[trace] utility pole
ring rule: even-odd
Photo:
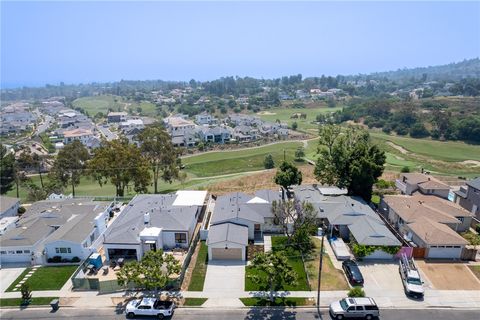
[[[317,310],[319,318],[319,319],[323,319],[322,318],[320,310],[320,295],[321,279],[321,275],[323,259],[324,242],[325,232],[325,230],[323,224],[321,228],[322,232],[321,242],[320,251],[319,270],[318,275],[318,279],[317,298]]]

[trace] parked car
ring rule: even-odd
[[[352,285],[359,286],[363,286],[364,282],[364,280],[360,270],[356,262],[352,260],[347,260],[342,263],[342,267],[349,281]]]
[[[175,304],[171,301],[161,301],[155,298],[145,298],[133,300],[128,303],[126,307],[126,314],[128,318],[133,318],[138,315],[141,316],[154,316],[160,319],[167,317],[172,316],[174,312]]]
[[[379,317],[380,312],[378,307],[375,301],[371,298],[366,297],[364,298],[345,298],[341,300],[331,303],[329,309],[330,314],[334,319],[355,318],[364,318],[368,320],[374,319],[375,317]]]

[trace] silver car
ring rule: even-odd
[[[364,297],[366,298],[346,298],[332,303],[329,308],[330,314],[334,319],[355,318],[363,318],[369,320],[379,316],[379,309],[372,297],[370,298]]]

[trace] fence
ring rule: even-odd
[[[197,232],[190,246],[182,266],[181,272],[179,278],[175,281],[177,282],[175,286],[176,287],[180,288],[182,284],[187,270],[191,260],[191,258],[195,250],[197,245],[200,238],[200,232]]]
[[[93,279],[85,278],[85,271],[87,268],[88,263],[89,265],[89,258],[87,258],[77,269],[73,274],[71,278],[72,283],[73,287],[73,290],[98,290],[99,286],[99,280],[97,279]]]

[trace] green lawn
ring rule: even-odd
[[[276,164],[279,164],[283,159],[285,153],[287,161],[293,161],[295,150],[302,145],[300,142],[286,142],[250,149],[240,150],[225,152],[213,152],[198,155],[182,159],[182,163],[186,166],[187,171],[199,177],[205,177],[226,174],[260,170],[264,169],[263,162],[267,154],[272,154]]]
[[[475,145],[467,144],[463,142],[451,141],[442,142],[429,139],[417,139],[406,137],[393,136],[378,132],[370,132],[371,136],[377,139],[390,141],[402,147],[411,152],[430,157],[439,160],[454,162],[468,160],[475,160],[480,161],[480,145]]]
[[[203,305],[208,298],[185,298],[183,305],[184,306],[199,306]]]
[[[97,96],[84,97],[80,98],[73,101],[73,106],[81,108],[88,112],[89,116],[93,116],[99,112],[106,114],[108,113],[109,107],[115,111],[119,111],[124,111],[124,104],[122,98],[118,96],[110,95],[101,95]]]
[[[476,277],[480,280],[480,265],[471,265],[469,266],[468,266],[473,273],[474,273]]]
[[[332,113],[336,111],[342,110],[342,107],[328,108],[329,107],[307,108],[291,108],[283,107],[281,108],[271,108],[255,114],[257,116],[266,121],[274,122],[278,119],[282,122],[286,122],[290,127],[293,122],[297,122],[298,126],[298,129],[306,130],[313,129],[317,129],[318,125],[311,122],[316,121],[316,116],[319,114]],[[304,113],[307,115],[307,119],[302,120],[298,119],[289,119],[295,113]]]
[[[310,289],[305,271],[304,264],[302,260],[300,252],[287,245],[286,244],[287,238],[282,236],[272,236],[272,251],[281,251],[285,253],[288,258],[289,263],[297,274],[297,283],[294,285],[284,285],[282,290],[291,291],[309,291]],[[261,291],[268,290],[268,288],[262,288],[259,284],[252,281],[249,276],[256,274],[261,275],[263,273],[250,266],[246,266],[245,289],[247,291]]]
[[[188,291],[203,291],[204,283],[206,274],[208,259],[208,248],[205,241],[201,241],[199,250],[195,266],[193,270],[191,279],[188,287]]]
[[[49,290],[58,290],[62,288],[62,287],[71,276],[78,266],[63,266],[41,267],[36,270],[33,274],[25,283],[27,283],[32,291]],[[16,283],[22,280],[24,276],[23,272],[6,291],[12,291]],[[25,271],[29,270],[29,268]]]
[[[286,298],[275,298],[273,304],[270,300],[262,298],[258,298],[239,298],[245,306],[287,306],[291,307],[300,306],[310,306],[315,305],[314,300],[309,298],[298,298],[294,297]]]
[[[23,300],[20,298],[3,298],[1,299],[0,300],[0,307],[15,307],[26,306],[22,304]],[[54,299],[58,299],[58,297],[34,297],[29,301],[28,305],[49,305],[52,300]]]
[[[13,289],[25,276],[31,269],[32,268],[26,268],[10,285],[7,289],[6,292],[10,292],[14,290]]]

